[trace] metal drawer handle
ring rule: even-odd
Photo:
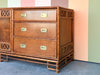
[[[47,46],[40,46],[40,49],[43,50],[47,50]]]
[[[26,32],[27,30],[27,28],[23,28],[22,26],[21,30],[22,32]]]
[[[41,17],[46,18],[47,17],[47,13],[41,13]]]
[[[41,32],[44,33],[48,32],[47,31],[47,28],[41,28]]]
[[[26,48],[26,44],[20,44],[21,49],[22,48]]]
[[[26,17],[26,13],[22,14],[21,13],[21,17]]]

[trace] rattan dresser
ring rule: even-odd
[[[73,39],[74,35],[73,27],[74,29],[74,18],[74,13],[72,9],[69,9],[61,7],[25,7],[21,8],[1,8],[0,11],[0,62],[4,61],[8,61],[8,59],[22,60],[23,61],[35,63],[47,65],[47,67],[48,69],[56,71],[58,73],[60,69],[73,60],[74,54],[74,44]]]

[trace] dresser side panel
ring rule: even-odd
[[[61,59],[71,52],[72,52],[73,48],[73,10],[70,9],[60,8],[60,42],[59,40],[60,44],[60,49],[59,53],[60,59]]]

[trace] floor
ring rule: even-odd
[[[27,62],[18,61],[14,60],[10,60],[9,62],[1,62],[0,65],[0,75],[100,75],[100,64],[89,63],[80,61],[73,61],[64,67],[60,72],[61,73],[56,74],[56,72],[48,70],[45,65],[41,65]]]

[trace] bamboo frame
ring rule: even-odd
[[[73,58],[73,51],[71,52],[69,52],[69,54],[63,58],[64,59],[59,61],[61,62],[55,61],[56,62],[42,59],[40,60],[33,58],[35,59],[31,59],[25,58],[24,59],[20,57],[14,56],[9,54],[9,56],[7,53],[7,55],[3,53],[0,54],[0,62],[4,62],[2,61],[8,62],[8,59],[12,59],[22,61],[34,63],[39,64],[47,65],[47,69],[52,70],[57,72],[55,73],[59,73],[60,69],[62,68],[67,64],[73,60],[72,56]],[[56,67],[54,68],[50,68],[53,67]],[[63,65],[62,66],[62,64],[63,64]],[[51,67],[50,67],[50,66],[51,66]]]
[[[74,56],[74,48],[72,47],[73,48],[69,50],[67,49],[68,50],[65,49],[65,53],[63,49],[66,48],[70,48],[67,46],[70,45],[74,46],[74,15],[73,15],[70,17],[68,17],[68,13],[71,12],[73,14],[74,14],[73,10],[72,10],[65,8],[61,7],[57,6],[59,7],[33,7],[29,8],[31,7],[14,8],[0,8],[0,10],[10,10],[10,13],[11,15],[7,17],[5,16],[6,17],[2,17],[0,16],[2,18],[10,18],[10,49],[9,51],[5,50],[1,50],[0,48],[0,62],[4,61],[8,62],[8,59],[12,59],[22,61],[34,63],[40,64],[47,65],[47,69],[52,70],[57,72],[55,73],[59,73],[60,69],[64,67],[67,64],[73,60]],[[41,22],[39,23],[43,22],[48,23],[48,22],[52,23],[56,23],[56,39],[51,39],[49,37],[49,40],[54,40],[54,41],[56,40],[56,58],[54,59],[39,57],[38,56],[36,57],[25,55],[17,54],[14,50],[14,39],[15,37],[19,37],[20,36],[15,36],[14,33],[14,23],[16,23],[17,22]],[[50,9],[55,9],[56,11],[56,20],[44,20],[46,21],[42,20],[18,20],[14,19],[14,11],[17,10],[27,10],[25,11],[29,10],[27,11],[36,10],[52,10]],[[71,37],[72,35],[71,40],[72,41],[66,42],[62,45],[59,43],[63,40],[60,40],[61,36],[60,37],[60,33],[64,33],[63,31],[61,32],[61,25],[63,21],[60,20],[65,19],[65,20],[70,19],[72,22],[72,27],[71,31],[72,29]],[[63,13],[63,15],[60,14],[62,14],[61,11],[65,11],[67,13]],[[29,38],[34,39],[34,38],[29,37]],[[62,25],[66,25],[66,21],[65,24]],[[25,36],[24,38],[26,38]]]

